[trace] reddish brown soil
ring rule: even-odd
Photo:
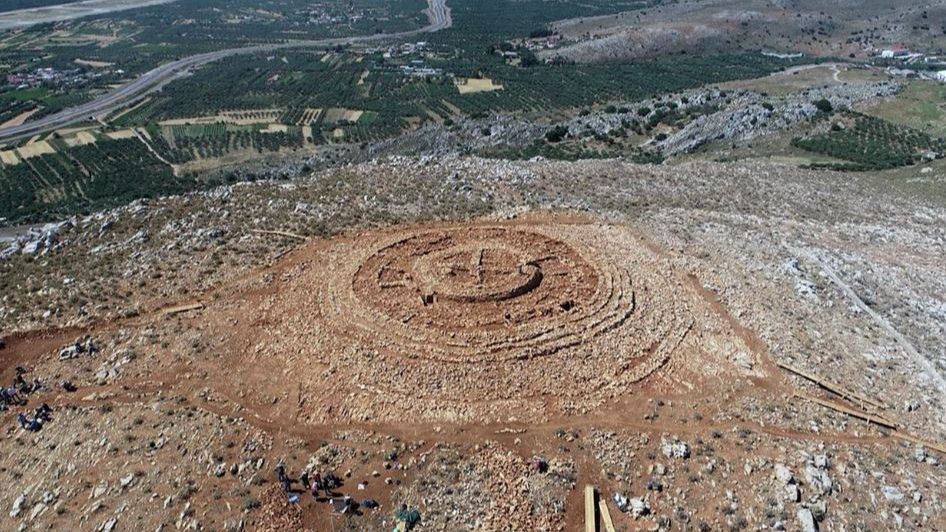
[[[694,277],[673,270],[657,248],[628,229],[547,216],[507,222],[416,226],[313,242],[286,256],[277,264],[201,297],[206,309],[171,317],[153,315],[97,326],[88,331],[43,331],[9,339],[2,358],[2,375],[9,378],[15,366],[47,364],[57,349],[82,332],[103,336],[117,327],[172,327],[200,331],[210,348],[205,354],[174,363],[167,354],[182,348],[175,345],[163,351],[161,364],[143,378],[123,380],[96,390],[111,403],[131,402],[159,393],[179,393],[194,401],[198,389],[209,390],[215,400],[200,407],[224,415],[239,415],[251,424],[281,438],[298,438],[315,447],[341,430],[365,429],[411,441],[459,444],[492,440],[523,452],[555,451],[561,430],[632,430],[650,434],[696,435],[742,428],[782,438],[867,444],[885,441],[884,436],[813,433],[767,425],[751,419],[711,420],[747,396],[775,403],[789,397],[791,389],[773,368],[759,339],[740,325]],[[587,449],[570,447],[579,473],[578,484],[593,483],[607,490],[613,481],[605,477]],[[303,521],[319,531],[332,527],[326,506],[303,504]],[[581,489],[569,495],[566,530],[581,528]],[[358,497],[375,499],[390,508],[390,487],[375,480]],[[57,406],[100,403],[61,393],[52,400]],[[729,358],[734,351],[748,352],[754,367],[741,368]],[[352,479],[369,478],[371,466],[355,467]],[[403,474],[404,483],[413,481],[413,471]],[[674,405],[659,409],[657,399]]]

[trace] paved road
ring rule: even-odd
[[[138,78],[87,103],[20,125],[0,129],[0,142],[10,142],[53,130],[77,122],[106,114],[137,101],[168,83],[185,75],[193,69],[235,55],[257,53],[289,48],[333,46],[337,45],[405,38],[449,28],[452,24],[451,14],[445,0],[428,0],[427,14],[431,24],[419,29],[396,33],[302,41],[276,44],[269,44],[227,49],[190,56],[157,67],[143,74]]]

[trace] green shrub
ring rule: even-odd
[[[823,113],[830,113],[834,110],[831,102],[826,99],[821,99],[814,102],[813,103],[818,110]]]
[[[568,134],[568,128],[562,125],[557,125],[546,132],[545,138],[547,142],[552,143],[556,143],[562,141]]]

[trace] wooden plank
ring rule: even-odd
[[[252,232],[257,234],[281,236],[301,240],[306,240],[308,239],[304,236],[284,231],[272,230],[253,229]]]
[[[929,449],[932,449],[946,455],[946,445],[939,444],[935,442],[927,441],[907,433],[896,431],[892,435],[896,438],[917,444]]]
[[[607,504],[606,499],[600,497],[598,503],[602,522],[606,531],[607,532],[616,532],[609,511]]]
[[[793,394],[797,397],[809,400],[827,408],[867,421],[868,423],[872,423],[892,429],[898,429],[897,425],[890,421],[878,416],[862,411],[851,408],[836,402],[823,399],[798,391]]]
[[[946,455],[946,445],[922,439],[905,432],[899,430],[896,424],[881,417],[853,409],[841,404],[816,397],[800,392],[796,391],[794,395],[814,402],[827,408],[868,421],[868,423],[872,423],[886,427],[894,430],[891,434],[892,437],[913,443]]]
[[[585,485],[585,528],[586,532],[597,532],[595,500],[595,488],[591,485]]]
[[[785,363],[779,362],[775,362],[779,367],[808,380],[818,385],[827,390],[853,402],[867,404],[879,409],[887,409],[886,405],[863,396],[822,379],[805,371]]]
[[[183,304],[165,308],[159,312],[163,315],[169,315],[176,314],[193,310],[199,310],[204,308],[203,303],[199,302],[194,302],[196,303]]]

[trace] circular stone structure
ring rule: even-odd
[[[413,262],[410,275],[402,271],[397,272],[406,276],[421,295],[421,300],[425,305],[432,304],[440,300],[462,303],[482,303],[509,300],[522,296],[539,287],[543,278],[543,264],[529,259],[527,255],[511,248],[490,243],[473,243],[449,247],[439,251],[432,252]],[[379,288],[387,288],[391,285],[379,284]],[[385,265],[385,269],[391,269],[390,265]]]
[[[384,243],[362,262],[350,279],[342,276],[329,297],[345,302],[336,318],[358,314],[362,328],[375,337],[386,337],[391,345],[413,346],[410,355],[447,362],[484,362],[549,354],[574,341],[573,333],[578,330],[591,331],[604,325],[594,320],[611,298],[615,298],[615,318],[623,319],[633,311],[633,297],[614,292],[611,272],[599,271],[572,246],[540,233],[500,227],[463,227],[422,232]]]
[[[290,275],[291,281],[266,304],[271,354],[285,357],[286,374],[303,375],[304,384],[331,390],[338,403],[331,406],[332,417],[345,416],[357,419],[476,419],[573,412],[615,398],[659,369],[670,373],[693,323],[693,291],[672,273],[672,268],[626,228],[604,225],[529,221],[402,228],[325,242],[313,259],[300,263]]]

